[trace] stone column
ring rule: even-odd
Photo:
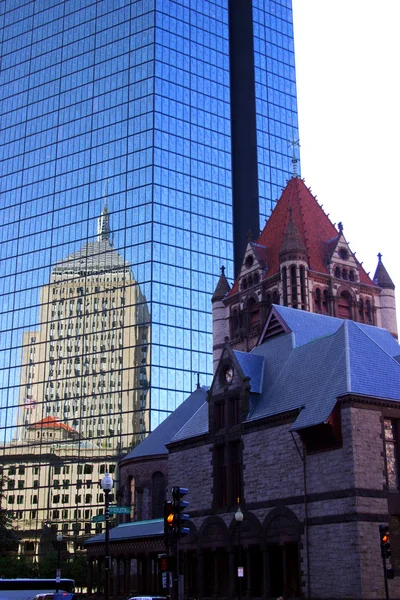
[[[218,566],[218,553],[216,548],[213,552],[213,556],[214,576],[214,586],[213,595],[217,597],[218,595],[219,587]]]
[[[88,565],[88,574],[87,591],[88,595],[91,595],[92,593],[93,577],[93,558],[89,558]]]
[[[247,574],[246,572],[247,578],[247,587],[246,594],[248,598],[251,598],[251,559],[250,552],[249,548],[247,548],[246,555],[246,568]]]
[[[130,586],[130,572],[131,562],[130,557],[126,556],[124,558],[124,596],[126,596],[131,593]]]
[[[228,554],[229,566],[229,588],[228,595],[229,593],[229,598],[233,598],[235,595],[235,586],[237,578],[237,574],[235,570],[235,555],[233,549],[231,549]]]
[[[264,547],[262,551],[263,553],[263,599],[266,600],[269,596],[269,557],[267,547]]]
[[[201,549],[197,549],[198,557],[198,575],[197,579],[198,583],[198,588],[197,592],[199,598],[202,598],[204,594],[203,578],[204,572],[204,561],[203,550]]]

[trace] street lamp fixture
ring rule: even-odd
[[[236,511],[235,515],[235,520],[237,524],[238,530],[238,580],[239,578],[238,585],[238,600],[241,600],[241,590],[243,574],[243,568],[241,564],[242,560],[241,537],[241,524],[243,520],[244,516],[239,504],[237,511]]]
[[[57,541],[57,561],[56,582],[56,593],[58,593],[61,576],[61,545],[63,540],[63,536],[62,533],[57,533],[56,539]]]
[[[103,489],[105,496],[105,526],[106,524],[105,533],[105,573],[104,596],[104,600],[109,600],[110,569],[110,565],[109,538],[109,496],[110,492],[113,488],[114,482],[111,476],[107,472],[106,475],[102,478],[101,483],[101,488]]]

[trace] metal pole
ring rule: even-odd
[[[104,490],[105,496],[105,522],[106,526],[105,531],[105,572],[104,595],[104,600],[109,600],[109,595],[110,573],[110,564],[109,541],[109,489]]]
[[[56,593],[60,592],[59,591],[59,583],[58,579],[59,579],[58,575],[60,574],[61,560],[61,542],[62,541],[58,540],[57,547],[57,565],[56,584]]]
[[[386,559],[385,556],[382,556],[383,566],[384,576],[385,590],[385,594],[386,600],[389,600],[388,579],[387,576]]]
[[[241,554],[242,554],[241,549],[241,523],[239,520],[238,525],[238,567],[239,567],[243,566],[241,564],[242,559]],[[239,578],[238,587],[238,600],[241,600],[241,595],[242,577],[239,576],[239,568],[238,569],[238,580]]]

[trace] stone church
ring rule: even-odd
[[[185,599],[248,599],[291,598],[377,600],[385,597],[385,579],[380,549],[379,524],[391,524],[392,556],[386,566],[400,576],[400,473],[399,469],[400,395],[400,351],[397,335],[394,287],[380,257],[374,278],[370,278],[349,247],[340,224],[337,231],[300,178],[291,179],[258,240],[249,240],[239,275],[231,288],[223,270],[212,299],[214,376],[210,389],[198,387],[175,412],[119,463],[119,504],[131,507],[131,515],[109,532],[113,562],[112,597],[129,593],[164,594],[156,556],[164,551],[162,507],[173,485],[189,488],[190,534],[180,540],[180,562]],[[87,541],[90,589],[103,571],[104,539],[104,533]],[[388,582],[390,598],[400,598],[400,585],[397,577]],[[234,518],[240,506],[244,521]]]

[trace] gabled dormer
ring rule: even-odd
[[[347,241],[344,236],[342,223],[338,223],[339,235],[328,243],[327,262],[328,269],[332,277],[343,282],[355,283],[359,283],[360,279],[359,264],[351,250]]]
[[[229,431],[238,429],[247,416],[249,409],[248,395],[250,387],[249,384],[249,379],[244,373],[229,343],[225,343],[217,369],[208,395],[209,401],[209,431],[213,436],[222,435]]]
[[[257,244],[249,240],[246,249],[243,262],[239,274],[239,287],[240,291],[244,292],[258,285],[263,278],[265,274],[267,266],[267,252],[265,246]]]

